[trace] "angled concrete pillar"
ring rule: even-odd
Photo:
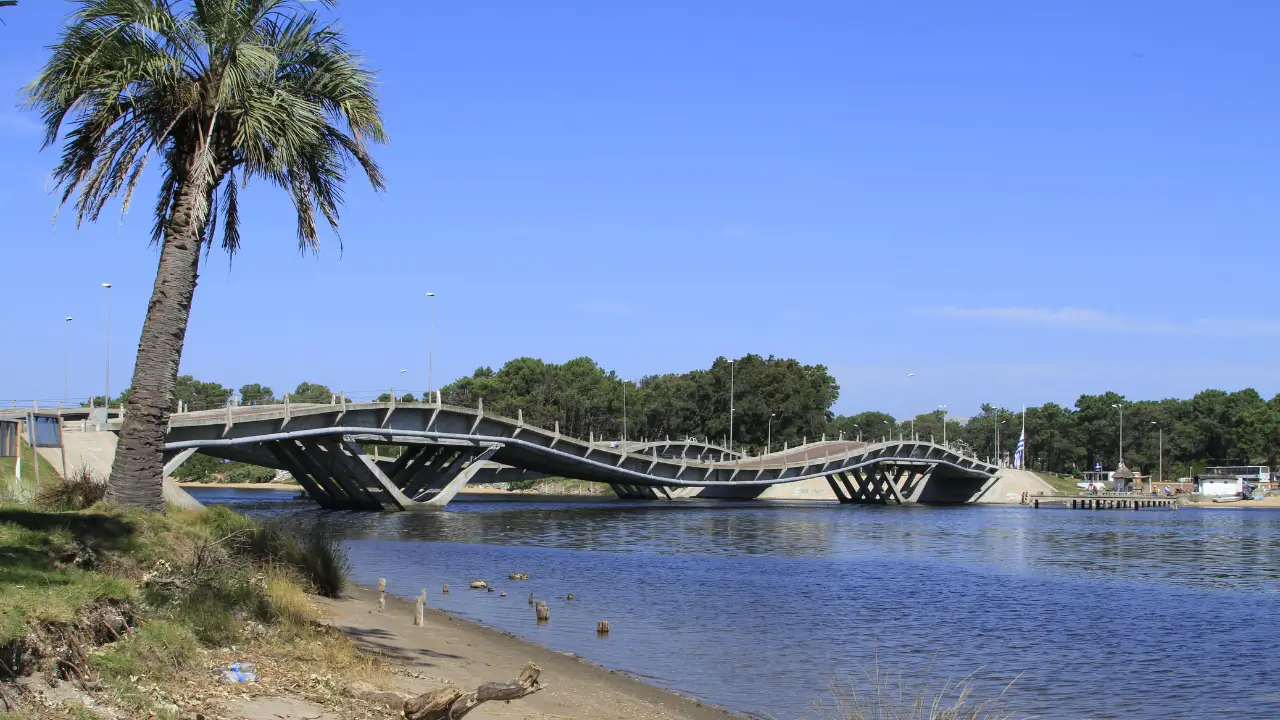
[[[468,483],[475,473],[485,466],[487,460],[502,447],[496,445],[489,447],[473,457],[467,467],[449,479],[446,484],[427,500],[425,504],[437,507],[442,507],[448,504],[462,487]],[[431,492],[432,488],[428,486],[427,493]]]
[[[345,504],[344,500],[349,502],[344,493],[342,498],[335,497],[334,493],[324,485],[327,478],[322,479],[315,477],[313,473],[306,469],[303,463],[290,452],[289,445],[297,446],[291,441],[280,441],[265,444],[267,448],[294,478],[306,493],[323,508],[330,509],[342,508]]]
[[[421,500],[424,493],[433,487],[440,489],[451,479],[460,472],[464,464],[477,452],[475,448],[467,446],[459,446],[456,453],[447,452],[443,453],[429,466],[423,469],[404,490],[404,494],[414,500]]]

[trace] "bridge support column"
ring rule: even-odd
[[[477,472],[483,468],[490,457],[500,449],[501,445],[492,445],[472,457],[469,464],[451,477],[443,477],[436,482],[429,483],[421,498],[425,498],[424,504],[435,507],[442,507],[448,504],[462,487],[466,485]],[[442,486],[437,487],[441,482]]]
[[[358,474],[353,460],[347,456],[340,442],[322,439],[318,440],[304,439],[298,441],[300,446],[299,457],[304,458],[317,475],[327,477],[331,486],[339,489],[348,500],[346,507],[364,509],[389,509],[386,502],[376,494],[373,487]]]
[[[278,441],[264,444],[277,460],[294,478],[308,495],[324,509],[339,509],[352,500],[341,493],[342,497],[338,497],[339,489],[328,485],[329,478],[322,473],[307,467],[304,461],[300,460],[295,453],[297,446],[294,441]]]

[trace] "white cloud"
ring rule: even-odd
[[[931,312],[944,317],[993,321],[1052,328],[1146,334],[1239,337],[1280,337],[1280,322],[1256,320],[1197,319],[1186,322],[1139,320],[1095,310],[1067,307],[1058,309],[1007,307],[975,308],[942,307]]]

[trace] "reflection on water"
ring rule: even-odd
[[[1046,717],[1280,717],[1280,693],[1270,690],[1280,637],[1265,608],[1280,595],[1280,511],[1088,512],[1013,507],[867,508],[811,503],[655,503],[585,500],[463,500],[446,512],[389,514],[331,513],[263,491],[200,491],[203,501],[232,502],[251,514],[309,521],[323,516],[347,539],[359,582],[386,577],[391,590],[409,597],[425,586],[430,604],[740,711],[791,719],[804,716],[832,678],[866,669],[877,651],[882,661],[901,662],[910,672],[959,677],[980,666],[985,687],[998,689],[1023,672],[1010,692],[1016,708]],[[552,605],[552,622],[538,626],[526,599],[531,591]],[[509,596],[461,590],[474,577],[492,581]],[[600,639],[593,630],[597,619],[610,619],[613,633]],[[507,572],[531,572],[529,582],[507,581]],[[439,593],[443,582],[456,588],[448,597]]]

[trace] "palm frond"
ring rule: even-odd
[[[96,220],[109,200],[119,197],[125,213],[153,153],[163,166],[152,239],[159,241],[172,223],[181,196],[184,221],[210,244],[221,221],[223,248],[232,255],[240,248],[238,190],[256,175],[285,190],[295,208],[300,248],[318,248],[317,213],[336,233],[348,170],[358,167],[377,191],[385,188],[385,179],[368,148],[387,141],[376,97],[374,76],[347,46],[342,32],[296,0],[80,0],[40,74],[27,88],[28,103],[41,113],[47,147],[62,141],[62,154],[53,174],[63,204],[75,199],[77,223]]]

